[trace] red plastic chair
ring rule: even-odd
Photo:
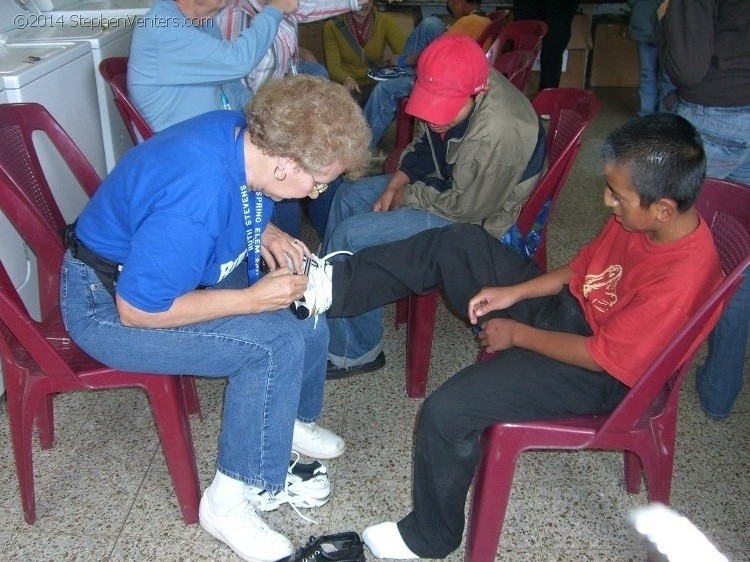
[[[482,452],[476,474],[469,518],[465,559],[472,562],[494,561],[510,493],[516,462],[522,452],[535,449],[574,450],[595,449],[624,451],[625,485],[628,493],[638,493],[643,469],[651,501],[669,504],[672,480],[679,388],[698,348],[718,318],[716,312],[733,294],[750,263],[750,191],[746,186],[708,179],[697,207],[711,227],[724,270],[729,275],[677,334],[611,414],[586,416],[552,421],[498,424],[486,429],[482,437]]]
[[[506,9],[493,12],[487,15],[491,22],[485,29],[477,40],[478,43],[486,52],[497,38],[502,30],[509,22],[510,10]]]
[[[86,194],[91,198],[101,183],[101,179],[74,142],[43,106],[33,103],[26,104],[0,104],[0,134],[6,142],[6,149],[0,152],[0,171],[4,171],[11,182],[19,189],[24,192],[29,202],[35,205],[52,229],[60,234],[64,231],[66,223],[55,202],[47,179],[44,173],[33,143],[34,133],[41,133],[48,138],[63,159]],[[185,376],[184,381],[189,413],[198,415],[202,420],[202,413],[195,378]]]
[[[533,258],[542,271],[546,270],[547,263],[546,240],[546,218],[539,216],[544,212],[547,217],[560,193],[581,146],[581,134],[597,114],[599,105],[596,97],[592,92],[575,89],[547,89],[539,93],[532,102],[537,114],[550,118],[546,143],[549,166],[540,179],[537,186],[524,205],[516,222],[521,235],[527,238],[536,222],[539,239]],[[407,323],[406,380],[407,395],[411,398],[420,398],[425,396],[437,305],[438,291],[422,295],[412,295],[397,302],[396,324]]]
[[[500,55],[496,57],[492,66],[507,78],[509,82],[522,92],[524,91],[531,76],[532,67],[535,59],[535,55],[528,51],[511,51]]]
[[[99,66],[99,72],[112,89],[115,103],[133,141],[136,145],[153,136],[154,132],[138,111],[127,95],[127,73],[128,57],[111,57],[102,61]]]
[[[490,61],[494,62],[495,58],[504,53],[514,51],[527,51],[533,53],[535,58],[540,51],[542,44],[542,40],[547,33],[548,27],[545,22],[536,20],[526,20],[522,21],[513,21],[503,26],[497,38],[486,50]],[[490,24],[490,27],[495,24]]]

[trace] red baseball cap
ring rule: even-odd
[[[415,85],[406,107],[406,112],[429,123],[436,125],[448,125],[456,117],[468,98],[481,91],[487,82],[490,66],[485,54],[476,41],[466,36],[443,34],[426,48],[419,58]]]

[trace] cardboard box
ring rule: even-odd
[[[588,15],[579,14],[574,17],[571,27],[571,36],[566,51],[564,52],[560,87],[568,87],[583,88],[585,84],[586,72],[590,51],[593,44],[591,34],[591,21]],[[534,85],[534,90],[538,86],[539,78],[539,55],[533,66],[534,71],[530,83]]]
[[[638,87],[640,70],[638,61],[636,43],[627,37],[627,26],[623,24],[598,24],[595,30],[595,38],[590,79],[590,86],[595,87]]]

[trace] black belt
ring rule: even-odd
[[[122,269],[122,264],[118,264],[102,257],[89,249],[78,240],[70,224],[65,233],[65,245],[70,252],[71,256],[93,269],[105,288],[114,298],[115,292],[115,288],[119,274]]]

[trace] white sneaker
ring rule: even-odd
[[[344,452],[345,446],[344,440],[329,430],[321,427],[314,423],[305,423],[295,420],[293,436],[292,450],[306,456],[318,459],[330,459],[338,457]]]
[[[318,461],[310,463],[299,463],[300,454],[292,451],[296,458],[291,462],[287,473],[284,490],[277,492],[253,489],[253,493],[246,498],[262,512],[274,510],[287,502],[295,508],[311,508],[323,506],[330,499],[331,487],[326,467]]]
[[[202,527],[210,534],[228,546],[244,560],[252,562],[274,562],[280,559],[291,555],[294,550],[291,542],[283,535],[272,530],[260,517],[255,507],[246,500],[241,501],[224,515],[219,515],[214,512],[204,492],[199,506],[199,520]]]
[[[312,254],[309,259],[303,259],[304,272],[308,277],[308,285],[301,300],[293,302],[290,307],[295,315],[301,319],[306,319],[323,313],[330,308],[332,301],[332,266],[328,261],[333,257],[340,254],[353,255],[347,251],[337,251],[321,257]]]

